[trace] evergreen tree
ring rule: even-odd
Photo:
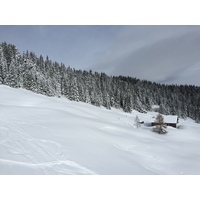
[[[85,102],[90,104],[91,102],[91,101],[88,89],[86,87],[85,94]]]
[[[103,94],[103,106],[107,108],[107,109],[111,109],[110,100],[109,95],[104,89]]]
[[[75,76],[72,76],[70,82],[69,95],[69,99],[72,101],[79,101],[79,95],[78,91],[77,80]]]
[[[17,69],[17,64],[15,59],[13,58],[11,61],[7,77],[7,81],[6,82],[8,83],[5,83],[11,87],[17,87],[19,86],[18,82]]]
[[[123,110],[126,112],[131,113],[132,109],[132,99],[130,94],[127,94],[127,95],[124,100]]]
[[[6,84],[6,80],[8,72],[7,63],[5,58],[4,56],[3,49],[0,45],[0,83],[2,84]]]

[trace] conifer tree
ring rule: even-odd
[[[72,76],[71,78],[69,92],[70,92],[69,95],[69,99],[72,101],[79,101],[79,96],[77,82],[76,76]]]
[[[6,84],[7,72],[7,63],[5,57],[4,56],[3,49],[0,45],[0,83],[2,84]]]

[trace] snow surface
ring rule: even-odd
[[[164,122],[169,123],[177,123],[177,121],[178,117],[174,115],[168,115],[164,117]]]
[[[177,123],[178,116],[172,115],[165,115],[164,118],[164,122],[167,123]],[[154,116],[151,120],[151,122],[155,122],[156,116]]]
[[[143,174],[200,174],[200,124],[196,124],[193,120],[180,120],[180,128],[176,129],[172,127],[167,128],[168,133],[165,135],[160,135],[152,132],[152,127],[149,127],[144,124],[138,129],[134,126],[134,120],[137,114],[141,121],[151,121],[152,117],[157,115],[154,111],[146,114],[135,111],[129,114],[117,109],[108,110],[104,108],[100,108],[81,102],[73,102],[63,98],[49,97],[38,94],[22,89],[16,89],[1,85],[0,86],[0,174],[111,174]]]

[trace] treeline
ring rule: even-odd
[[[200,87],[189,85],[166,85],[130,77],[116,76],[108,76],[104,73],[101,73],[89,71],[76,70],[59,63],[51,61],[48,56],[44,59],[42,55],[38,57],[32,52],[25,52],[21,55],[15,46],[5,42],[0,45],[0,84],[4,84],[13,87],[17,88],[21,87],[32,91],[38,93],[50,96],[64,96],[73,101],[82,101],[97,106],[103,106],[109,109],[113,107],[118,109],[122,109],[126,112],[130,112],[134,109],[141,112],[151,111],[152,105],[159,105],[160,109],[159,112],[163,114],[175,114],[183,118],[189,117],[200,123]]]

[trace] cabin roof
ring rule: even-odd
[[[167,115],[162,117],[164,117],[164,122],[167,123],[177,123],[178,116],[174,115]],[[154,123],[156,118],[155,116],[154,119],[153,118],[152,123]]]
[[[175,116],[169,115],[168,116],[164,116],[164,122],[167,123],[177,123],[177,118],[179,117]]]

